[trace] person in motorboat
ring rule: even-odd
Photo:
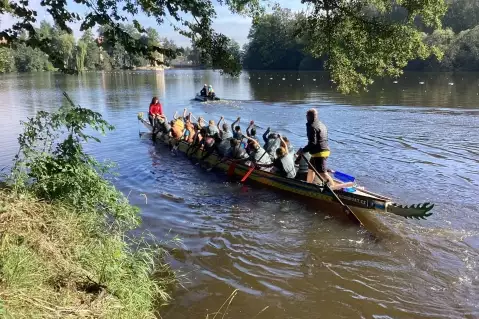
[[[311,160],[310,162],[314,168],[318,171],[323,180],[327,181],[330,185],[330,187],[334,187],[335,183],[328,173],[326,163],[330,153],[330,149],[328,143],[328,131],[326,126],[319,120],[317,110],[315,109],[309,109],[306,114],[307,123],[306,123],[308,142],[306,146],[298,151],[299,157],[303,153],[309,152],[311,155]],[[308,174],[307,182],[313,182],[316,174],[311,169]]]
[[[212,99],[216,98],[214,97],[216,96],[214,91],[212,85],[209,85],[208,88],[208,98]]]
[[[157,115],[161,117],[165,116],[163,114],[162,106],[157,97],[153,97],[151,102],[149,108],[148,116],[150,124],[151,125],[153,126],[153,121],[155,117]]]
[[[202,96],[206,97],[208,93],[208,88],[207,84],[204,84],[204,87],[202,88],[200,92],[200,96]]]

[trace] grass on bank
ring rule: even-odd
[[[75,105],[65,92],[69,105],[64,105],[52,113],[41,111],[23,123],[24,131],[18,138],[19,150],[10,173],[4,175],[5,185],[0,188],[0,316],[10,318],[70,318],[74,317],[105,318],[155,318],[155,309],[169,300],[167,291],[175,276],[162,261],[163,250],[148,246],[144,240],[133,241],[125,236],[140,224],[139,209],[130,205],[126,197],[112,185],[109,179],[111,166],[100,163],[84,151],[83,144],[92,141],[100,142],[98,137],[85,133],[92,130],[101,133],[114,129],[97,112]]]
[[[124,234],[107,231],[104,217],[77,213],[72,207],[46,203],[29,196],[18,196],[6,190],[0,190],[0,315],[7,318],[52,318],[85,317],[108,318],[146,318],[155,317],[154,309],[170,299],[166,292],[174,282],[174,276],[166,266],[153,259],[153,253],[147,248],[134,250],[125,242]]]

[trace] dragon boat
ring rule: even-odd
[[[396,204],[391,198],[367,190],[363,187],[357,185],[353,188],[335,190],[336,195],[347,205],[352,209],[355,215],[368,230],[374,227],[377,231],[380,223],[377,220],[373,221],[375,215],[382,215],[384,216],[392,214],[411,219],[425,219],[431,215],[434,204],[426,203],[407,205]],[[335,209],[340,211],[341,207],[329,189],[319,184],[309,183],[295,179],[286,178],[274,173],[258,169],[254,169],[248,180],[279,190],[283,191],[321,202],[321,208]],[[220,156],[215,153],[204,159],[209,165],[217,170],[228,172],[228,176],[233,176],[241,178],[249,171],[251,167],[245,164],[235,163],[226,160],[223,163]],[[160,141],[163,145],[174,145],[175,151],[183,153],[189,157],[198,159],[202,158],[204,154],[202,150],[198,150],[189,143],[183,140],[174,140],[166,134],[160,132],[156,134],[156,142]],[[138,118],[151,133],[153,129],[148,121],[144,120],[140,112]]]

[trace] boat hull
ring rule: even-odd
[[[210,101],[217,101],[221,99],[217,97],[213,98],[205,97],[207,96],[196,95],[195,98],[195,100],[203,102]]]

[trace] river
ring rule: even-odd
[[[141,230],[150,232],[160,240],[167,242],[176,236],[182,240],[168,261],[183,275],[183,284],[174,291],[172,305],[161,309],[162,318],[203,318],[219,309],[234,290],[239,289],[224,318],[479,318],[479,74],[407,73],[395,83],[389,79],[375,82],[368,92],[344,97],[335,91],[325,73],[245,72],[237,79],[209,71],[189,70],[168,70],[163,72],[92,72],[77,76],[46,73],[0,76],[0,169],[9,165],[17,149],[16,137],[21,130],[19,122],[39,110],[51,110],[62,104],[62,91],[66,90],[75,102],[102,113],[117,129],[102,139],[102,143],[87,147],[98,159],[110,159],[117,162],[119,175],[114,183],[141,209],[144,223]],[[262,129],[270,126],[290,138],[296,148],[305,145],[305,111],[312,107],[317,107],[321,120],[329,126],[332,152],[329,163],[333,168],[353,175],[368,188],[392,197],[402,203],[434,202],[436,206],[428,220],[407,220],[394,216],[385,220],[396,235],[383,234],[375,237],[314,205],[304,203],[297,198],[259,187],[228,182],[223,175],[208,173],[181,156],[175,158],[164,148],[154,148],[149,140],[139,138],[138,112],[145,112],[153,95],[159,96],[167,116],[188,107],[195,115],[217,120],[223,115],[230,124],[239,115],[243,128],[252,118]],[[224,102],[200,103],[191,100],[204,83],[211,83]]]

